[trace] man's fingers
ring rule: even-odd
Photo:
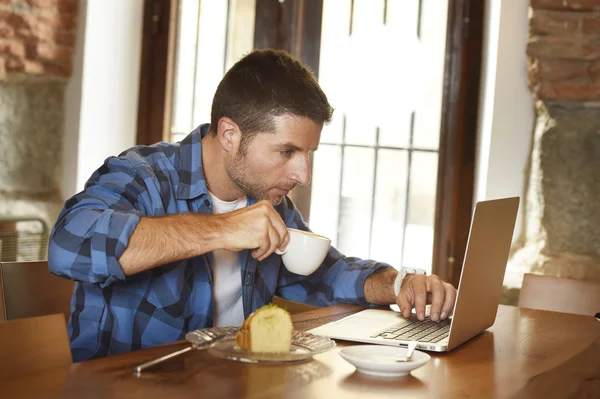
[[[258,227],[260,246],[256,248],[252,251],[252,256],[256,259],[261,261],[272,254],[281,244],[283,240],[283,236],[287,234],[285,227],[281,218],[277,213],[270,202],[265,200],[258,203],[253,206],[258,213],[260,221]]]
[[[279,240],[276,248],[281,249],[279,250],[284,251],[289,241],[289,233],[285,224],[278,213],[272,208],[269,214],[269,218],[274,229],[277,231]]]
[[[271,242],[268,228],[266,228],[266,229],[262,234],[262,240],[261,245],[252,252],[254,259],[258,259],[262,258],[265,253],[267,253],[271,245]]]
[[[288,231],[286,227],[284,237],[282,237],[282,240],[278,248],[282,251],[285,252],[285,251],[290,240],[290,236]]]
[[[285,224],[280,216],[272,205],[269,202],[266,206],[268,210],[267,215],[272,226],[272,228],[276,230],[278,235],[278,239],[276,248],[283,252],[285,252],[286,247],[289,242],[289,233]]]
[[[415,309],[419,320],[424,320],[425,316],[427,293],[427,287],[426,280],[425,276],[413,276],[409,281],[409,285],[412,287],[414,300]]]
[[[451,313],[455,304],[456,296],[456,289],[450,284],[444,282],[445,296],[444,303],[442,308],[442,312],[440,316],[440,320],[445,320]]]
[[[281,240],[279,234],[275,228],[271,227],[270,227],[268,232],[269,236],[269,240],[270,244],[266,252],[257,260],[261,261],[268,257],[269,256],[279,247]]]
[[[455,303],[456,295],[456,291],[452,285],[444,282],[436,275],[425,276],[421,275],[410,275],[406,277],[396,301],[402,312],[404,317],[410,316],[410,310],[414,304],[418,320],[425,320],[426,304],[431,302],[431,321],[437,321],[445,319],[450,315]]]
[[[444,302],[446,293],[441,280],[436,276],[429,276],[428,281],[428,290],[431,294],[431,303],[430,316],[432,321],[436,321],[440,320],[440,316]]]
[[[399,307],[404,318],[408,319],[410,317],[412,309],[412,304],[407,296],[407,290],[402,290],[399,294],[396,299],[396,302]]]

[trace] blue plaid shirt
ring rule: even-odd
[[[107,159],[86,184],[84,191],[67,200],[51,234],[49,249],[49,268],[54,274],[76,281],[71,307],[71,315],[68,327],[74,361],[80,361],[133,350],[183,339],[187,331],[213,326],[213,308],[211,254],[207,254],[167,264],[130,276],[125,275],[118,262],[141,216],[159,216],[192,212],[211,214],[212,208],[202,167],[201,138],[208,132],[208,125],[201,125],[178,144],[159,143],[151,146],[139,146]],[[249,250],[240,251],[243,307],[245,317],[258,308],[270,302],[275,294],[293,301],[319,306],[347,303],[367,305],[363,290],[365,279],[375,271],[389,265],[344,256],[332,247],[319,269],[309,277],[291,273],[282,267],[281,256],[274,254],[260,262],[252,258]],[[309,230],[290,198],[286,196],[276,209],[288,227]],[[256,203],[250,197],[247,204]]]

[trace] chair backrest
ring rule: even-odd
[[[0,322],[6,321],[6,313],[4,297],[3,283],[2,279],[1,264],[0,265]]]
[[[275,296],[274,295],[272,303],[278,306],[287,310],[291,315],[296,314],[318,309],[318,307],[313,306],[291,301],[285,299],[281,297]]]
[[[525,274],[519,297],[519,307],[583,315],[594,315],[600,311],[600,283],[549,276],[530,274]]]
[[[72,360],[65,320],[63,314],[55,314],[38,317],[26,318],[0,323],[0,377],[5,378],[39,371],[60,366],[70,365]]]
[[[57,277],[49,272],[47,260],[37,262],[7,262],[0,264],[0,306],[3,305],[3,310],[0,310],[0,320],[12,320],[20,318],[39,316],[58,313],[64,314],[67,321],[70,314],[70,303],[74,288],[74,282]]]

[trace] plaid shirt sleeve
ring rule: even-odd
[[[124,273],[118,261],[128,244],[129,239],[140,219],[145,204],[149,203],[149,196],[144,179],[137,175],[136,170],[126,157],[112,157],[107,159],[102,167],[97,170],[86,184],[84,191],[67,200],[51,233],[49,245],[49,270],[57,275],[81,282],[98,283],[103,287],[115,281],[126,279]]]
[[[364,306],[372,306],[364,297],[364,285],[367,278],[378,270],[393,267],[385,263],[345,256],[332,246],[322,264],[315,272],[308,276],[303,276],[292,273],[282,266],[279,277],[277,294],[289,300],[321,307],[339,304],[356,304]],[[311,231],[289,198],[286,198],[286,208],[292,213],[283,219],[288,221],[287,226],[306,231]]]

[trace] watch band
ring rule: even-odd
[[[396,297],[399,295],[403,278],[408,274],[417,274],[426,275],[426,271],[423,269],[406,267],[402,267],[398,272],[397,276],[394,282],[394,292]]]

